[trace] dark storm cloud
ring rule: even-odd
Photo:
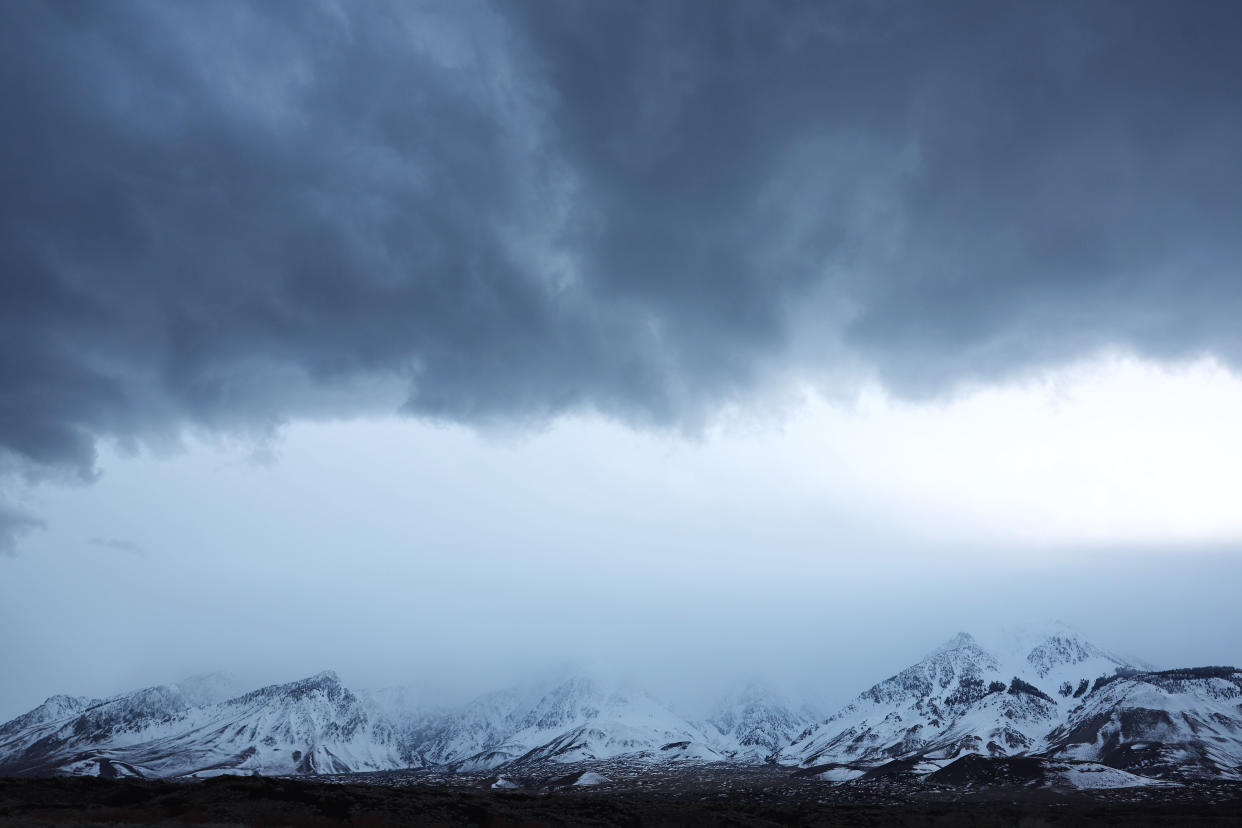
[[[96,439],[140,440],[187,423],[227,429],[260,427],[321,409],[347,414],[362,397],[320,395],[366,377],[405,382],[410,413],[469,422],[537,418],[584,406],[638,422],[682,423],[756,387],[774,364],[824,376],[842,354],[904,393],[921,394],[1080,356],[1112,344],[1164,359],[1210,351],[1237,365],[1242,294],[1242,50],[1242,11],[1227,3],[703,3],[642,3],[7,3],[0,12],[0,74],[5,78],[0,153],[0,441],[10,465],[33,473],[93,474]]]

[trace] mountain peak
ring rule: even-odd
[[[332,670],[324,670],[309,677],[287,685],[288,689],[295,692],[302,692],[320,689],[330,692],[343,690],[344,687],[337,673]]]
[[[1058,633],[1048,637],[1033,647],[1026,656],[1026,661],[1041,677],[1062,666],[1079,664],[1092,660],[1102,662],[1114,668],[1130,666],[1125,660],[1106,652],[1075,633]]]
[[[47,698],[40,707],[59,709],[73,709],[78,707],[85,701],[85,697],[76,697],[65,694],[56,694]]]
[[[192,706],[202,706],[221,702],[242,694],[245,689],[239,680],[231,674],[222,672],[193,675],[177,683],[176,686],[183,695],[187,703]]]
[[[956,649],[965,647],[978,646],[976,639],[969,632],[961,631],[943,645],[941,649]]]
[[[318,693],[324,694],[332,698],[345,697],[353,699],[354,695],[344,687],[336,673],[330,670],[326,670],[312,676],[299,680],[282,684],[269,685],[250,692],[231,701],[245,702],[282,696],[298,699]]]
[[[994,653],[1008,670],[1023,672],[1033,670],[1036,675],[1043,677],[1051,671],[1078,664],[1095,663],[1102,672],[1111,672],[1115,666],[1135,666],[1128,660],[1117,656],[1094,644],[1079,631],[1062,621],[1040,623],[1008,624],[993,631],[985,640],[985,648]]]
[[[338,674],[333,670],[324,670],[305,680],[306,682],[340,684],[340,679]]]
[[[923,660],[934,660],[947,654],[955,654],[964,653],[973,654],[986,652],[972,634],[963,631],[958,633],[950,639],[930,652]]]
[[[85,697],[75,697],[62,694],[57,694],[46,699],[42,704],[30,711],[0,725],[0,733],[14,732],[41,722],[50,721],[79,713],[90,704],[91,700]]]
[[[1086,644],[1086,639],[1078,630],[1061,621],[1044,622],[1008,623],[991,631],[986,640],[989,647],[1006,656],[1023,657],[1033,649],[1051,640],[1075,641]]]

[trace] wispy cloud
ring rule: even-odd
[[[38,518],[0,502],[0,556],[12,557],[16,555],[17,539],[22,535],[33,530],[46,527],[44,522]]]
[[[146,551],[142,546],[131,540],[125,539],[105,537],[91,537],[88,542],[93,546],[105,549],[127,553],[142,557],[146,557]]]

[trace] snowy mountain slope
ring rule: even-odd
[[[426,722],[406,735],[410,753],[426,764],[444,764],[459,770],[487,770],[507,764],[528,764],[545,761],[565,762],[616,757],[620,755],[648,756],[654,759],[721,758],[717,752],[706,746],[703,732],[638,689],[607,683],[582,675],[571,675],[551,684],[516,688],[479,697],[457,714]]]
[[[1139,774],[1172,777],[1221,777],[1242,780],[1242,671],[1228,667],[1210,667],[1142,673],[1102,680],[1083,696],[1082,702],[1048,738],[1050,756],[1093,761]]]
[[[193,707],[222,701],[238,691],[237,680],[225,674],[215,673],[191,677],[176,684],[151,687],[103,700],[61,695],[51,697],[34,710],[0,726],[0,767],[20,756],[27,756],[26,762],[35,761],[36,757],[65,750],[74,745],[86,747],[133,729],[141,723],[165,720]],[[72,719],[72,731],[65,733],[65,721]]]
[[[42,752],[44,743],[55,739],[54,734],[59,730],[61,722],[80,715],[92,706],[101,704],[100,700],[56,694],[34,709],[0,726],[0,771],[4,770],[9,759],[28,754],[36,755]]]
[[[572,762],[593,759],[613,758],[623,755],[647,757],[657,760],[693,759],[721,759],[721,755],[708,746],[704,732],[639,689],[622,685],[608,686],[580,675],[558,686],[543,696],[521,721],[519,729],[508,737],[508,744],[531,746],[513,764],[526,764],[542,761]]]
[[[507,737],[519,729],[521,721],[542,695],[542,691],[529,686],[519,686],[485,694],[472,700],[459,710],[408,719],[402,731],[402,742],[413,766],[445,765],[462,766],[469,760],[471,768],[490,768],[515,758],[530,748],[520,745],[506,745]]]
[[[301,681],[262,688],[230,700],[193,706],[189,701],[212,697],[199,682],[188,695],[177,685],[149,688],[75,710],[63,718],[45,721],[0,742],[0,772],[18,775],[56,773],[155,776],[211,775],[218,772],[310,773],[389,769],[402,766],[395,734],[385,721],[373,721],[359,700],[330,672]]]
[[[796,710],[771,689],[759,682],[750,682],[718,703],[701,728],[706,733],[709,744],[720,754],[736,761],[761,762],[774,756],[813,723],[806,714]]]
[[[918,756],[946,760],[970,753],[998,756],[1028,753],[1042,748],[1047,733],[1063,721],[1097,676],[1115,674],[1125,663],[1061,626],[1033,634],[1011,636],[1009,650],[984,649],[970,634],[962,633],[914,665],[868,689],[843,710],[800,735],[781,753],[779,761],[806,766],[888,761],[896,758]]]

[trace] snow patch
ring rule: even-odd
[[[589,786],[603,784],[611,782],[610,779],[596,772],[589,771],[582,774],[573,784],[576,786]]]
[[[1066,787],[1083,790],[1109,789],[1158,786],[1171,786],[1177,783],[1148,778],[1100,764],[1090,763],[1069,765],[1050,765],[1048,769],[1049,780],[1053,786]]]
[[[845,767],[832,768],[816,775],[816,778],[824,781],[837,783],[846,782],[860,777],[866,772],[857,768]]]

